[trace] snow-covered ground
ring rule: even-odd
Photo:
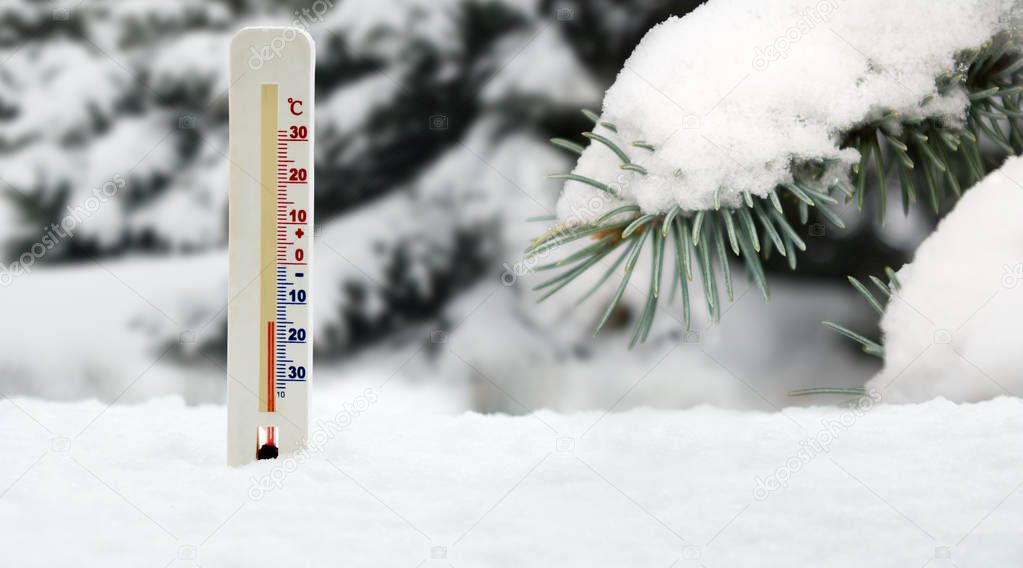
[[[636,410],[620,413],[443,416],[448,398],[392,385],[384,378],[317,393],[312,450],[299,458],[262,462],[234,470],[225,466],[224,408],[212,405],[189,407],[172,397],[135,405],[7,399],[0,402],[0,426],[8,449],[0,473],[0,524],[4,566],[334,566],[653,566],[657,567],[792,566],[1017,566],[1023,563],[1023,403],[1011,397],[965,406],[938,400],[919,405],[804,408],[771,413],[727,411],[703,407],[685,411]]]

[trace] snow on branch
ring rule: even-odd
[[[628,147],[627,155],[639,167],[622,170],[623,161],[607,144],[591,143],[583,153],[573,173],[612,185],[623,202],[638,204],[645,213],[664,213],[676,206],[688,211],[740,205],[743,192],[763,197],[780,185],[793,181],[793,164],[820,158],[833,165],[824,175],[837,181],[861,158],[856,148],[842,148],[846,133],[886,113],[896,113],[904,119],[940,118],[954,125],[963,121],[969,100],[961,83],[939,90],[939,77],[960,72],[956,67],[959,54],[983,45],[1007,25],[1014,2],[1003,0],[976,0],[955,2],[864,0],[788,0],[782,1],[716,0],[681,18],[673,18],[653,28],[634,51],[606,96],[598,134],[609,134],[609,123],[617,140],[642,144]],[[562,213],[590,200],[596,189],[579,181],[567,181],[560,209]]]

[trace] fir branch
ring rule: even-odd
[[[728,298],[733,298],[733,281],[728,253],[742,258],[749,276],[767,300],[769,291],[761,259],[776,251],[787,258],[790,268],[796,268],[796,252],[808,248],[790,219],[797,216],[799,224],[808,225],[812,210],[830,225],[843,229],[844,223],[835,211],[836,195],[863,208],[868,196],[868,175],[876,179],[879,223],[887,222],[887,193],[890,168],[897,177],[904,214],[923,196],[933,211],[939,212],[944,202],[962,195],[962,189],[983,178],[987,168],[980,154],[978,139],[986,139],[1008,154],[1023,153],[1023,77],[1023,55],[1008,33],[1000,34],[977,50],[960,54],[959,63],[966,73],[947,73],[936,81],[938,94],[958,86],[965,86],[971,102],[964,128],[952,127],[941,118],[905,120],[892,111],[845,134],[844,148],[857,148],[861,160],[851,168],[852,188],[841,182],[823,188],[820,181],[831,162],[810,157],[792,164],[793,179],[763,196],[721,188],[715,191],[713,209],[692,211],[674,207],[664,212],[645,212],[635,203],[613,208],[590,225],[550,232],[531,246],[527,255],[547,252],[589,235],[598,241],[543,269],[565,268],[566,273],[540,286],[557,291],[616,250],[625,250],[584,299],[609,280],[623,261],[626,269],[617,290],[598,323],[597,332],[603,329],[620,303],[645,244],[649,241],[652,267],[647,299],[633,330],[632,346],[648,338],[661,294],[663,263],[675,262],[673,289],[680,289],[686,328],[691,325],[689,284],[694,274],[693,257],[704,289],[704,302],[712,320],[717,321],[722,313],[718,275]],[[627,149],[656,154],[656,146],[646,141],[617,141],[618,126],[602,120],[596,113],[583,109],[583,114],[606,133],[584,132],[583,136],[591,143],[599,143],[616,155],[622,170],[644,176],[650,174],[640,155],[631,157]],[[893,271],[887,270],[888,284],[873,276],[870,280],[884,297],[878,300],[860,280],[850,277],[850,282],[877,312],[899,287]],[[837,324],[825,322],[828,327],[860,343],[866,353],[881,356],[884,348],[877,342]],[[605,182],[573,174],[553,174],[548,178],[586,184],[617,198],[621,196]],[[584,149],[579,143],[555,138],[551,143],[577,155]],[[733,207],[725,195],[741,197],[741,204]],[[616,224],[607,221],[627,216]]]

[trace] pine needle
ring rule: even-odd
[[[860,334],[836,323],[825,321],[821,324],[829,328],[846,337],[863,345],[865,352],[868,348],[873,352],[883,352],[882,346]]]
[[[597,141],[604,145],[617,155],[620,160],[625,164],[630,164],[631,161],[628,155],[616,144],[606,137],[592,132],[585,132],[581,134],[587,138]]]
[[[554,180],[574,181],[591,186],[604,192],[617,197],[617,194],[608,186],[596,180],[583,176],[575,174],[549,174],[545,179]]]
[[[633,272],[644,242],[649,235],[651,231],[644,231],[638,238],[634,239],[625,267],[624,276],[616,292],[600,320],[593,335],[598,335],[610,318],[621,299],[627,287]]]
[[[549,141],[554,145],[560,147],[578,155],[583,155],[584,147],[576,143],[566,139],[560,138],[553,138]]]

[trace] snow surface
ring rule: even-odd
[[[618,126],[618,135],[600,127],[597,131],[621,142],[635,162],[650,171],[648,176],[620,170],[621,160],[602,144],[591,143],[579,160],[574,172],[612,185],[627,202],[636,203],[647,213],[663,212],[676,205],[688,210],[710,209],[718,190],[723,204],[738,205],[741,191],[764,196],[779,184],[791,181],[790,164],[796,159],[823,158],[837,161],[821,183],[829,184],[846,176],[849,166],[860,159],[855,149],[840,150],[841,133],[889,108],[906,117],[943,117],[952,124],[961,120],[968,101],[960,87],[939,96],[936,92],[936,77],[955,70],[955,56],[964,49],[976,49],[1007,25],[1014,0],[970,0],[953,2],[868,0],[856,1],[787,0],[779,3],[754,0],[714,0],[682,18],[671,18],[649,32],[626,63],[604,101],[602,118]],[[602,192],[577,182],[567,182],[558,213],[564,221]],[[656,146],[655,153],[628,146],[637,139]],[[584,220],[591,220],[619,203],[613,200]],[[930,95],[938,97],[922,107],[920,102]]]
[[[914,402],[941,396],[958,401],[979,401],[1006,394],[1023,396],[1023,352],[1020,348],[1020,323],[1023,318],[1023,224],[1019,223],[1023,208],[1023,158],[1013,157],[969,191],[919,248],[912,263],[898,271],[902,288],[886,310],[881,325],[884,335],[885,369],[867,385],[879,390],[888,402]]]
[[[224,463],[224,408],[217,406],[188,407],[169,397],[134,406],[9,399],[0,400],[0,422],[7,450],[0,474],[0,527],[4,536],[5,566],[333,566],[655,566],[684,568],[726,566],[1017,566],[1023,563],[1023,437],[1023,404],[1011,397],[962,407],[940,399],[922,405],[792,409],[779,413],[742,413],[712,409],[559,415],[547,411],[520,417],[434,414],[429,398],[378,379],[372,386],[317,393],[312,450],[300,456],[230,469]]]

